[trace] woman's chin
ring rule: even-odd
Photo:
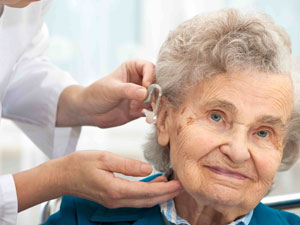
[[[196,195],[194,195],[197,199],[198,197],[201,199],[206,199],[208,203],[216,204],[217,205],[221,205],[225,206],[232,207],[239,205],[243,202],[246,196],[245,197],[246,194],[236,189],[221,185],[215,185],[200,192],[199,193],[198,191]]]

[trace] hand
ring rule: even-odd
[[[153,82],[155,66],[150,62],[142,60],[131,60],[124,63],[109,75],[95,82],[86,88],[82,88],[78,86],[72,86],[64,90],[60,98],[58,107],[57,126],[63,126],[86,125],[92,125],[104,128],[118,126],[145,115],[141,114],[142,108],[149,108],[150,106],[144,105],[143,101],[147,95],[147,87]]]
[[[39,203],[65,195],[71,195],[91,200],[99,203],[109,208],[128,207],[150,207],[173,198],[183,191],[180,184],[177,180],[167,181],[166,177],[161,176],[149,183],[134,181],[130,181],[120,178],[114,176],[114,172],[116,172],[131,176],[145,176],[150,174],[152,169],[148,164],[131,159],[121,157],[113,153],[101,151],[79,151],[57,159],[51,160],[35,168],[17,173],[13,175],[18,199],[18,213]]]
[[[60,164],[60,174],[62,175],[59,180],[63,180],[63,184],[64,195],[71,195],[95,201],[109,208],[128,207],[150,207],[173,198],[179,194],[182,190],[179,182],[175,180],[168,182],[164,176],[161,176],[149,183],[135,181],[129,181],[115,176],[114,172],[120,173],[125,175],[134,176],[145,176],[150,174],[152,170],[150,165],[142,162],[127,158],[124,158],[110,152],[96,151],[79,151],[64,157]]]

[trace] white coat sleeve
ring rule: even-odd
[[[12,174],[8,174],[6,175],[1,175],[0,178],[0,225],[15,225],[17,221],[17,201],[17,197],[15,189],[15,185]]]
[[[75,150],[80,132],[80,127],[62,128],[55,128],[58,101],[60,95],[65,88],[76,83],[69,74],[61,70],[51,63],[43,54],[48,46],[48,32],[44,23],[41,28],[34,38],[32,42],[24,52],[16,64],[13,70],[13,78],[8,87],[6,94],[2,103],[3,111],[3,117],[13,120],[38,147],[50,158],[56,158],[67,154]]]

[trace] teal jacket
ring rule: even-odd
[[[45,225],[118,225],[165,225],[159,206],[157,205],[151,208],[130,208],[108,209],[94,202],[79,198],[70,196],[64,196],[62,202],[61,207],[59,211],[48,219]],[[249,225],[300,225],[300,217],[294,214],[271,208],[261,203],[255,208]]]
[[[63,197],[60,209],[57,213],[50,216],[45,225],[118,225],[165,225],[163,217],[160,211],[160,207],[159,205],[149,208],[127,208],[109,209],[92,201],[70,196]],[[300,225],[300,217],[294,214],[287,212],[271,208],[261,203],[254,209],[252,218],[249,225]],[[143,181],[152,180],[154,176],[152,176]]]

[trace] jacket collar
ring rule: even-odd
[[[156,206],[149,208],[128,208],[108,209],[103,207],[97,209],[89,218],[90,222],[130,222],[136,222],[133,224],[145,224],[146,220],[148,225],[149,224],[164,225],[164,221],[160,212],[160,208],[157,204]]]
[[[102,206],[98,207],[96,211],[90,217],[90,221],[93,222],[112,222],[133,221],[154,221],[151,223],[148,222],[148,224],[154,224],[158,225],[160,224],[164,225],[164,221],[160,211],[160,207],[161,206],[157,205],[156,206],[149,208],[127,208],[109,209]],[[157,177],[162,175],[162,173],[158,173],[145,178],[140,181],[145,182],[149,182]]]

